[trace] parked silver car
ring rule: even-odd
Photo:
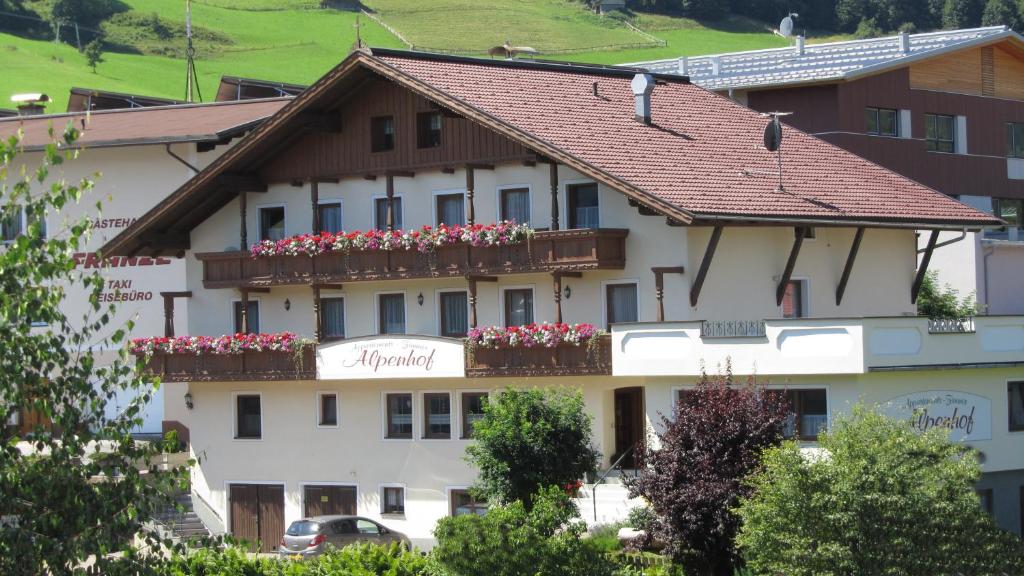
[[[406,547],[411,548],[410,542],[404,534],[394,531],[366,518],[356,516],[338,515],[319,516],[297,520],[291,523],[281,541],[279,554],[285,557],[302,558],[320,555],[330,546],[341,548],[354,543],[366,543],[387,544],[402,542]]]

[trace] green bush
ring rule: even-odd
[[[922,282],[917,301],[918,314],[933,319],[958,319],[973,316],[978,309],[973,293],[961,299],[957,290],[948,285],[940,287],[939,283],[938,272],[934,270],[926,273],[925,277]]]
[[[328,575],[349,576],[427,576],[428,559],[416,551],[409,551],[396,543],[389,546],[370,544],[348,546],[339,550],[331,550],[320,556],[301,561],[251,557],[244,548],[232,546],[224,548],[204,548],[186,555],[174,555],[163,568],[160,576],[324,576]]]
[[[852,416],[838,417],[832,430],[819,436],[822,453],[813,456],[802,453],[795,441],[765,451],[763,469],[750,480],[754,493],[742,501],[737,511],[743,522],[737,542],[749,568],[756,574],[785,574],[789,576],[883,574],[894,576],[929,574],[1024,574],[1024,547],[1015,535],[998,529],[990,516],[981,509],[974,487],[981,470],[974,453],[951,441],[938,429],[920,435],[904,423],[857,406]]]

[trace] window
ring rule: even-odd
[[[1009,427],[1009,431],[1020,431],[1024,430],[1024,381],[1008,382]]]
[[[484,416],[484,407],[488,400],[488,394],[485,392],[463,392],[461,395],[462,439],[467,439],[472,438],[473,427],[477,421],[481,420]]]
[[[260,240],[280,240],[284,238],[286,234],[285,227],[285,208],[281,206],[263,207],[259,208],[259,236]]]
[[[329,298],[322,298],[320,302],[320,314],[322,338],[326,340],[337,339],[341,339],[345,337],[345,327],[344,298],[340,297],[333,297]]]
[[[1020,234],[1020,230],[1024,229],[1024,219],[1021,218],[1024,213],[1024,200],[993,198],[993,214],[998,217],[1007,222],[1007,227],[998,230],[988,231],[984,234],[988,237],[993,237],[1007,239],[1024,239],[1024,235]]]
[[[356,527],[359,534],[370,535],[375,535],[380,533],[380,526],[373,522],[365,519],[357,518],[355,521]]]
[[[568,201],[567,205],[568,225],[569,229],[588,228],[599,228],[599,208],[598,187],[596,183],[568,185],[567,190]]]
[[[417,147],[422,149],[439,147],[441,144],[442,114],[439,112],[425,112],[417,114]]]
[[[253,300],[249,300],[247,310],[248,329],[247,333],[254,334],[260,332],[259,301]],[[242,301],[233,301],[234,328],[234,333],[242,333]]]
[[[335,427],[338,425],[338,397],[336,393],[320,393],[318,405],[318,426]]]
[[[10,415],[7,419],[7,426],[16,426],[20,425],[20,412],[16,410],[10,414]]]
[[[633,283],[626,284],[610,284],[606,286],[606,299],[607,323],[609,327],[612,323],[631,322],[637,322],[638,315],[637,285]]]
[[[240,394],[236,396],[236,439],[261,439],[262,420],[261,411],[261,399],[259,395]]]
[[[504,292],[504,300],[505,326],[520,326],[533,323],[534,319],[533,312],[533,290],[529,288],[524,289],[509,289]]]
[[[424,430],[423,437],[427,439],[451,439],[451,398],[449,393],[425,393],[423,398],[424,402]]]
[[[0,223],[0,235],[2,235],[2,241],[6,244],[14,241],[22,233],[23,217],[23,213],[19,213],[3,219]]]
[[[413,397],[411,393],[392,393],[386,395],[387,432],[386,437],[392,439],[411,439],[413,427]]]
[[[691,398],[697,393],[696,389],[692,388],[686,388],[682,389],[676,389],[675,399],[677,403],[682,402]]]
[[[454,489],[450,491],[450,512],[452,516],[457,516],[470,514],[481,515],[486,514],[487,509],[486,502],[474,498],[467,490],[461,489]]]
[[[1011,122],[1006,124],[1007,152],[1007,157],[1018,158],[1024,158],[1024,123],[1015,123]]]
[[[382,514],[404,514],[404,487],[386,486],[382,488]],[[363,533],[362,527],[360,525],[360,532]]]
[[[788,424],[785,433],[786,437],[796,437],[802,440],[816,440],[819,432],[827,427],[828,418],[826,389],[808,389],[806,390],[790,390],[786,392],[792,412],[792,419]]]
[[[468,324],[468,293],[463,291],[456,292],[441,292],[439,295],[440,335],[444,337],[460,338],[465,337],[469,329]]]
[[[397,293],[399,294],[382,294],[378,295],[378,332],[381,334],[405,334],[405,294]]]
[[[948,115],[926,114],[926,149],[929,151],[952,153],[955,151],[955,117]]]
[[[898,111],[894,109],[868,107],[865,111],[866,127],[866,133],[887,136],[898,136]]]
[[[435,196],[436,208],[436,224],[459,225],[465,225],[465,205],[463,193],[455,193],[453,194],[440,194]]]
[[[374,202],[374,216],[375,228],[378,230],[387,230],[387,198],[376,198]],[[397,196],[393,198],[394,224],[394,229],[401,229],[403,226],[402,198]]]
[[[528,188],[509,188],[500,190],[500,220],[509,221],[514,221],[521,224],[529,224],[530,220],[530,192]]]
[[[321,231],[332,232],[339,232],[343,230],[342,219],[342,206],[340,201],[326,201],[320,203],[317,208],[318,210],[318,218]]]
[[[990,489],[983,489],[975,490],[979,498],[982,510],[992,516],[994,509],[993,504],[994,496],[993,489],[989,488]]]
[[[782,314],[783,318],[802,318],[806,316],[806,280],[793,280],[788,283],[783,297],[782,306]]]
[[[371,118],[371,152],[382,152],[394,150],[395,144],[394,121],[392,116],[385,116]]]

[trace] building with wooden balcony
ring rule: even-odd
[[[1001,221],[794,129],[784,129],[785,173],[778,173],[778,154],[762,149],[767,119],[678,77],[612,67],[474,59],[376,49],[358,50],[106,245],[107,255],[184,258],[187,290],[167,295],[167,314],[186,301],[188,321],[135,345],[150,369],[168,381],[167,418],[188,427],[193,452],[203,455],[192,474],[195,506],[212,529],[252,538],[253,516],[269,508],[280,522],[261,530],[264,550],[272,550],[285,523],[311,513],[357,513],[373,517],[427,545],[437,518],[476,510],[465,491],[475,476],[462,458],[486,397],[510,386],[569,386],[582,391],[604,468],[631,457],[672,403],[670,390],[693,385],[700,356],[717,363],[727,349],[745,373],[760,373],[758,361],[783,354],[770,385],[792,388],[796,436],[808,442],[875,379],[908,379],[908,388],[931,390],[923,371],[865,371],[862,334],[869,317],[913,317],[917,293],[941,231],[999,227]],[[1012,350],[977,356],[987,396],[998,378],[1024,377]],[[621,487],[602,487],[592,522],[614,522],[632,506]],[[999,408],[1015,415],[1013,386],[991,403],[988,425],[996,435]],[[816,340],[776,335],[776,321],[809,330]],[[874,345],[911,347],[913,334],[896,331]],[[926,229],[930,244],[919,264],[916,243],[916,232]],[[834,345],[851,371],[837,373],[829,359]]]

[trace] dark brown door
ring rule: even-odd
[[[232,535],[237,539],[249,542],[252,549],[264,552],[272,552],[276,550],[284,533],[284,494],[282,485],[256,485],[232,484],[229,491],[231,524]]]
[[[620,466],[624,468],[636,468],[638,464],[638,451],[642,450],[642,443],[645,427],[644,422],[643,387],[618,388],[614,393],[615,437],[615,450],[612,456],[612,464],[629,449],[629,453],[621,461]]]
[[[356,488],[345,486],[306,486],[304,493],[304,516],[309,517],[328,515],[356,515]]]

